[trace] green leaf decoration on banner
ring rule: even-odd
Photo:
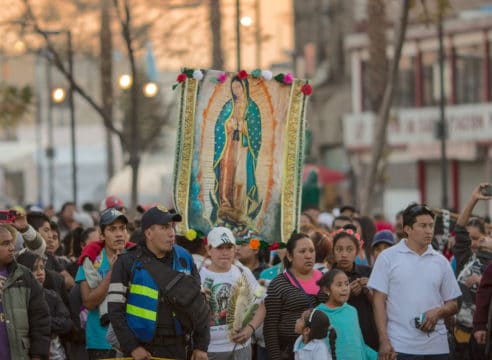
[[[194,69],[186,69],[188,68],[184,69],[183,73],[185,73],[188,78],[192,78],[193,76]]]
[[[277,75],[273,78],[277,81],[281,83],[284,83],[284,75],[285,74],[281,73]]]
[[[259,78],[261,75],[261,71],[260,69],[256,69],[252,71],[251,74],[254,78]]]
[[[219,80],[216,78],[210,78],[210,82],[217,84],[219,83]]]

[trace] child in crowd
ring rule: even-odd
[[[247,360],[251,359],[251,337],[263,321],[265,314],[265,308],[263,302],[263,294],[256,294],[261,287],[249,269],[244,267],[240,267],[233,264],[236,251],[236,243],[234,235],[229,229],[222,227],[214,227],[207,236],[208,244],[208,250],[212,263],[203,267],[200,271],[202,286],[210,290],[210,307],[211,311],[210,330],[210,343],[208,349],[208,360]],[[245,315],[250,307],[256,300],[260,301],[254,315],[247,319]]]
[[[395,244],[395,238],[393,234],[390,230],[381,230],[374,235],[371,246],[373,259],[372,263],[374,264],[377,258],[381,252]]]
[[[365,344],[359,324],[357,310],[347,303],[350,293],[349,279],[343,271],[338,269],[332,269],[328,273],[324,274],[318,282],[320,288],[328,297],[328,301],[315,307],[328,316],[337,333],[336,348],[336,354],[339,359],[350,360],[376,360],[378,357],[377,352]],[[324,340],[328,343],[328,339]],[[331,345],[327,344],[331,348]]]
[[[300,335],[294,344],[295,360],[318,360],[316,359],[336,360],[336,348],[335,344],[337,335],[335,329],[331,327],[329,319],[325,313],[316,309],[308,309],[302,313],[301,317],[296,321],[295,328],[296,333]],[[328,336],[328,331],[331,351],[331,356],[323,339]]]
[[[49,360],[63,360],[67,359],[66,353],[59,336],[66,334],[71,330],[73,324],[69,312],[58,293],[53,290],[47,289],[43,289],[44,296],[49,308],[51,324],[50,330],[51,334],[50,353]],[[21,251],[17,258],[18,263],[28,268],[32,273],[42,287],[46,277],[45,266],[45,261],[42,256],[37,255],[26,249]]]

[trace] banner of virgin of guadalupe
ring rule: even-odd
[[[230,228],[239,237],[254,234],[267,242],[284,241],[297,229],[300,213],[303,153],[305,126],[305,101],[310,92],[305,91],[307,85],[304,80],[291,79],[290,74],[280,74],[271,80],[271,73],[256,71],[251,74],[242,71],[238,73],[226,73],[211,70],[204,73],[198,70],[188,70],[179,76],[180,103],[174,176],[174,199],[177,210],[183,217],[183,221],[178,225],[183,233],[190,228],[207,234],[213,226],[224,226]]]

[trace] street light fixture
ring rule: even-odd
[[[157,84],[153,82],[149,82],[149,83],[144,84],[143,91],[145,96],[148,97],[155,97],[158,91],[158,88]]]
[[[124,74],[120,76],[119,81],[119,85],[121,89],[125,90],[129,89],[132,85],[133,81],[131,76],[128,74]]]
[[[52,92],[52,98],[53,102],[57,103],[61,103],[65,100],[66,96],[66,93],[64,89],[62,88],[54,88]]]
[[[18,40],[14,43],[13,47],[16,54],[21,54],[25,53],[26,49],[26,45],[23,40]]]
[[[241,25],[248,27],[252,25],[253,21],[251,17],[249,16],[242,16],[240,20]]]
[[[153,82],[147,82],[142,86],[143,94],[147,97],[155,97],[157,94],[159,90],[157,83]],[[126,90],[130,89],[133,84],[133,80],[131,75],[127,74],[124,74],[120,76],[119,81],[119,86],[122,90]]]

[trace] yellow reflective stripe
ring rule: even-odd
[[[158,291],[149,287],[141,285],[136,284],[132,284],[130,287],[130,293],[132,293],[149,297],[153,299],[158,299]]]
[[[126,309],[126,311],[128,314],[143,318],[152,321],[156,321],[156,314],[158,314],[154,311],[149,310],[136,306],[129,304],[127,304]]]

